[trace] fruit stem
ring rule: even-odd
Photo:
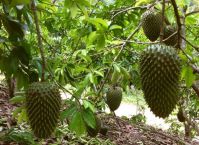
[[[175,15],[178,27],[177,28],[178,40],[177,47],[180,48],[181,48],[181,43],[180,45],[181,39],[181,25],[180,16],[178,12],[178,8],[175,0],[171,0],[172,5],[174,10]]]
[[[164,20],[165,6],[165,0],[163,0],[162,7],[162,18],[161,22],[160,35],[160,42],[164,41],[163,40],[164,32]]]
[[[40,29],[39,24],[38,15],[37,17],[37,12],[36,12],[37,10],[35,5],[35,1],[33,0],[32,1],[32,5],[31,3],[34,18],[36,29],[37,34],[38,46],[39,47],[42,61],[42,72],[41,81],[44,81],[45,79],[45,60],[44,51],[42,43],[42,38]]]
[[[122,128],[121,124],[120,124],[118,119],[114,111],[112,111],[115,119],[117,123],[120,128],[121,130]]]

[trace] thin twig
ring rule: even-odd
[[[66,95],[66,92],[70,94],[70,96],[71,94],[73,99],[74,97],[79,106],[80,110],[82,110],[82,106],[80,101],[78,97],[76,96],[71,92],[65,88],[59,83],[55,80],[54,81],[57,85],[57,86],[61,88],[61,89]]]
[[[130,40],[132,41],[128,40],[129,41],[126,40],[122,40],[125,42],[131,43],[144,44],[158,44],[159,42],[160,41],[148,42],[144,42],[134,41]],[[168,37],[161,41],[163,42],[167,41],[169,39],[173,36],[177,34],[177,31],[175,32]]]
[[[42,60],[42,74],[41,81],[44,81],[45,79],[45,60],[44,51],[42,43],[42,38],[40,29],[39,24],[39,22],[36,10],[35,2],[36,1],[32,0],[32,7],[34,18],[35,23],[36,27],[37,36],[38,42],[38,47],[39,47]]]
[[[184,40],[191,46],[198,52],[199,52],[199,47],[194,45],[185,38],[182,36],[180,37]]]
[[[118,15],[125,12],[132,10],[139,9],[146,9],[149,7],[147,6],[138,6],[136,7],[129,7],[121,10],[112,16],[111,19],[112,20]]]
[[[131,10],[140,9],[148,9],[154,6],[157,2],[156,0],[154,3],[148,5],[142,6],[132,7],[122,8],[121,10],[117,11],[117,13],[112,16],[111,19],[112,20],[118,15],[122,13],[124,13]],[[116,11],[116,10],[115,9],[115,11]],[[113,12],[113,11],[112,10],[112,12]]]
[[[140,22],[136,29],[130,34],[126,40],[122,45],[120,50],[115,58],[114,57],[112,64],[111,62],[111,67],[109,68],[107,73],[105,77],[101,83],[100,88],[98,91],[97,96],[98,94],[98,97],[101,92],[105,84],[108,79],[107,79],[111,71],[111,69],[114,63],[119,57],[121,53],[124,49],[128,42],[128,40],[130,40],[139,30],[141,26],[141,22]]]
[[[187,17],[191,15],[199,13],[199,10],[195,10],[197,11],[193,11],[191,12],[186,14],[185,17]]]

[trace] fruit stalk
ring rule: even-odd
[[[42,62],[42,74],[41,81],[44,81],[45,79],[45,75],[44,77],[45,73],[45,59],[43,46],[42,41],[41,31],[40,30],[38,17],[36,11],[37,11],[36,9],[35,2],[36,1],[32,0],[32,4],[31,4],[33,12],[34,19],[36,28],[38,42],[38,46],[40,51]]]
[[[163,29],[165,29],[163,27],[164,23],[164,19],[165,5],[165,0],[163,0],[162,7],[162,18],[160,30],[160,42],[164,41],[163,40],[164,33]]]
[[[181,33],[180,35],[181,31],[181,26],[180,17],[178,12],[178,8],[175,0],[171,0],[172,6],[173,6],[176,19],[178,27],[177,28],[178,39],[177,48],[181,48],[180,39],[181,41]]]

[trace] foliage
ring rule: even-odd
[[[64,104],[64,108],[61,113],[61,121],[69,120],[69,128],[73,131],[80,135],[86,132],[85,124],[94,127],[93,117],[96,110],[101,110],[105,107],[104,96],[110,84],[115,81],[124,91],[128,91],[129,86],[133,85],[136,90],[140,90],[140,80],[138,70],[139,55],[144,48],[150,43],[145,36],[142,29],[138,30],[131,39],[127,39],[133,31],[137,29],[142,13],[144,13],[149,5],[154,5],[156,9],[161,10],[161,3],[150,0],[134,1],[136,0],[105,0],[101,1],[95,0],[53,0],[35,0],[41,34],[46,62],[45,73],[45,79],[49,81],[56,82],[62,91],[72,94],[71,99],[67,99]],[[33,14],[32,0],[15,0],[11,1],[5,0],[0,2],[0,72],[4,74],[7,79],[12,78],[16,78],[17,86],[17,91],[24,91],[30,83],[41,80],[42,74],[42,61],[37,39],[37,30],[34,28],[36,23]],[[187,44],[184,50],[179,50],[179,55],[182,60],[183,68],[181,76],[181,86],[190,89],[189,98],[192,107],[187,107],[191,115],[197,104],[196,97],[191,97],[194,93],[190,88],[194,82],[198,77],[188,64],[199,66],[198,48],[192,46],[199,46],[198,35],[199,17],[199,13],[191,13],[197,10],[197,1],[185,0],[176,0],[179,7],[178,12],[183,16],[181,9],[186,8],[186,15],[185,19]],[[166,3],[165,14],[169,19],[170,24],[177,25],[173,8],[171,3]],[[20,109],[13,114],[18,114],[20,111],[24,112],[21,116],[25,116],[25,111],[22,104]],[[17,102],[24,98],[17,96],[10,101]],[[71,86],[66,90],[65,86]],[[198,117],[196,114],[191,117]],[[111,74],[107,75],[108,71]]]

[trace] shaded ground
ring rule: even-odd
[[[105,143],[105,141],[109,140],[113,143],[110,144],[124,145],[191,145],[189,144],[197,145],[197,143],[194,143],[187,140],[184,140],[183,137],[179,137],[179,136],[164,132],[164,131],[142,124],[131,124],[126,118],[125,120],[118,117],[117,116],[117,120],[113,115],[102,113],[103,114],[98,114],[102,121],[103,125],[103,126],[107,127],[108,131],[106,135],[98,134],[98,140],[100,140],[98,143],[99,144],[107,145],[111,143],[110,142]],[[11,105],[8,101],[8,98],[6,94],[2,95],[1,93],[0,102],[0,139],[2,134],[2,133],[7,131],[9,129],[16,125],[16,121],[13,119],[11,114],[15,106]],[[86,136],[84,140],[78,141],[81,139],[77,138],[75,141],[74,136],[74,134],[69,133],[65,132],[62,138],[60,143],[57,143],[58,139],[54,138],[49,139],[41,143],[43,145],[51,144],[56,143],[61,145],[70,144],[78,145],[89,144],[94,144],[92,145],[98,144],[95,142],[93,142],[93,139],[87,137]],[[29,143],[4,142],[0,140],[0,145],[27,145],[31,143]],[[67,129],[67,125],[65,128],[65,125],[63,128]],[[94,140],[97,140],[95,137]]]
[[[187,140],[186,142],[183,138],[182,138],[176,135],[167,133],[159,129],[159,130],[153,127],[142,124],[129,124],[129,122],[128,120],[124,120],[118,117],[116,118],[118,119],[113,118],[113,116],[107,115],[102,115],[105,117],[102,117],[104,122],[108,127],[109,125],[109,130],[106,137],[101,135],[99,136],[105,139],[108,138],[114,143],[118,145],[165,145],[185,145],[194,144]]]

